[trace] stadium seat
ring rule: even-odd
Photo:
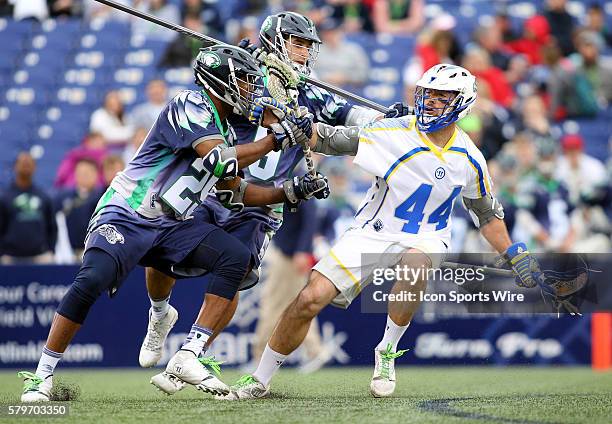
[[[105,93],[94,90],[88,90],[87,88],[76,86],[62,86],[55,92],[54,101],[56,105],[61,106],[65,105],[89,107],[101,105],[100,104]]]
[[[45,50],[59,52],[67,52],[75,48],[77,41],[74,37],[66,36],[57,32],[49,34],[38,34],[33,37],[31,41],[32,50],[38,51]]]
[[[100,70],[96,71],[95,69],[87,68],[72,68],[65,71],[61,77],[62,81],[66,84],[86,87],[94,85],[99,86],[105,86],[108,82],[109,73]]]
[[[79,41],[79,49],[88,50],[97,50],[110,51],[125,50],[127,46],[126,38],[124,35],[101,32],[97,33],[84,33]]]
[[[29,85],[38,88],[38,87],[46,89],[52,88],[56,86],[58,82],[58,74],[45,67],[31,67],[33,68],[21,69],[15,72],[13,76],[13,81],[16,86],[23,85]]]
[[[6,90],[4,97],[5,105],[11,107],[20,107],[20,106],[28,108],[40,108],[46,106],[49,101],[49,93],[44,89],[40,87],[28,86],[21,86],[17,87],[11,87]]]
[[[83,23],[81,19],[75,18],[70,19],[66,19],[58,20],[51,19],[44,21],[41,25],[41,29],[43,33],[48,35],[57,33],[61,34],[65,37],[73,37],[82,31]]]

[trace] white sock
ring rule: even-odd
[[[191,330],[189,334],[182,346],[180,350],[188,350],[194,353],[196,357],[200,355],[204,348],[204,346],[212,334],[212,330],[193,324]]]
[[[392,351],[396,352],[399,341],[407,329],[409,327],[410,323],[404,326],[398,326],[387,314],[387,321],[384,334],[382,339],[376,347],[375,349],[381,351],[385,351],[390,343],[392,346]]]
[[[45,346],[43,349],[42,354],[37,367],[35,374],[44,380],[46,378],[54,373],[55,368],[62,357],[63,353],[60,353],[52,351]]]
[[[268,386],[273,376],[283,363],[287,356],[274,351],[267,343],[257,368],[253,375],[257,380],[266,386]]]
[[[156,320],[160,320],[166,316],[169,310],[169,304],[170,294],[164,299],[158,300],[154,300],[150,297],[150,301],[152,308],[152,318]]]

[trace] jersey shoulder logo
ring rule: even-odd
[[[435,171],[434,175],[437,179],[441,179],[445,177],[445,173],[446,173],[445,169],[442,167],[438,167]]]
[[[113,245],[117,243],[124,244],[125,240],[123,235],[118,231],[114,225],[108,224],[102,224],[96,231],[107,240],[107,242]]]

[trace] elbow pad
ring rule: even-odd
[[[475,225],[479,228],[481,227],[495,218],[502,220],[504,219],[504,213],[503,206],[490,192],[483,197],[478,199],[471,199],[463,197],[463,204],[468,211]]]
[[[317,138],[313,151],[324,155],[339,156],[349,155],[353,156],[357,154],[359,139],[359,127],[354,126],[348,127],[339,126],[335,127],[318,122],[316,130]]]
[[[219,202],[226,208],[234,212],[241,212],[244,208],[244,196],[248,183],[242,179],[239,184],[235,189],[231,190],[216,190],[215,194]]]
[[[236,149],[235,147],[230,147],[220,144],[213,148],[209,154],[204,158],[205,162],[207,160],[214,176],[222,180],[230,180],[234,178],[238,175],[238,163]]]
[[[349,111],[346,118],[345,125],[348,126],[362,126],[383,117],[383,114],[377,111],[360,106],[353,106]]]

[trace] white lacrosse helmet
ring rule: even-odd
[[[459,66],[447,64],[438,64],[428,69],[416,83],[415,104],[415,111],[417,118],[417,127],[424,132],[430,132],[439,130],[466,116],[474,105],[477,95],[476,78],[467,70]],[[426,114],[425,100],[431,99],[430,90],[447,91],[453,92],[457,95],[443,106],[439,115]]]

